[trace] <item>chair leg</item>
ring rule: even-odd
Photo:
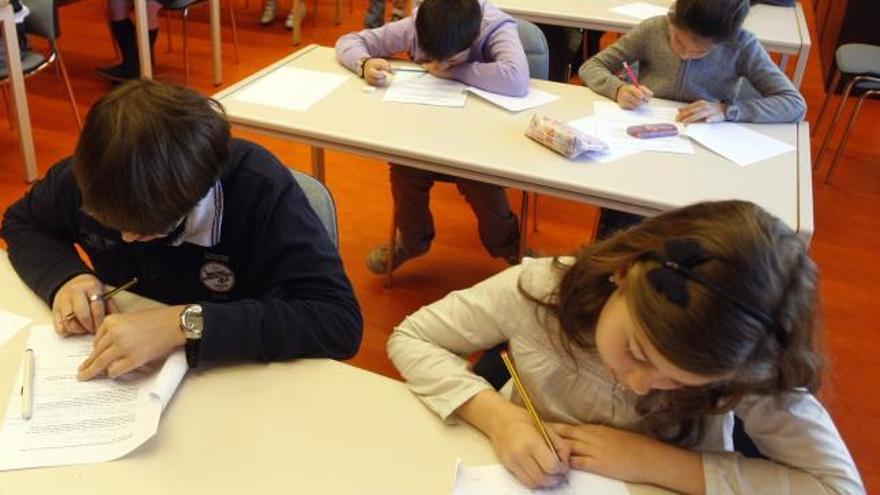
[[[841,72],[837,70],[834,76],[829,90],[824,97],[820,111],[814,124],[811,130],[811,137],[815,136],[821,124],[829,103],[839,84],[841,77]]]
[[[171,29],[172,31],[171,20],[171,11],[165,10],[165,19],[167,38],[167,53],[171,53],[173,48],[172,47],[172,36]]]
[[[836,127],[846,105],[847,100],[858,79],[854,77],[847,85],[841,97],[841,99],[834,117],[831,122],[822,145],[819,151],[814,165],[814,169],[819,169],[820,165],[825,153],[827,150]]]
[[[234,7],[234,0],[228,0],[229,13],[232,29],[234,52],[235,63],[238,64],[240,63],[239,52],[239,44],[238,39],[236,17]]]
[[[315,27],[317,26],[317,20],[318,4],[318,0],[313,0],[312,24],[314,28]]]
[[[187,22],[188,18],[189,8],[183,10],[182,16],[183,48],[184,65],[185,81],[185,85],[189,87],[190,80],[189,75],[190,69],[189,65],[188,48]]]
[[[529,194],[527,191],[523,191],[522,195],[520,215],[520,238],[518,250],[518,259],[521,260],[524,254],[527,243],[528,226]]]
[[[352,14],[353,14],[354,10],[354,0],[349,0],[349,13]]]
[[[834,158],[824,180],[824,184],[830,184],[834,173],[844,152],[846,146],[855,124],[858,115],[865,100],[870,96],[876,94],[880,94],[880,90],[868,90],[858,100],[854,109],[851,114],[849,122],[842,137],[841,142],[837,150]]]
[[[387,289],[391,289],[392,287],[393,279],[392,268],[394,264],[394,255],[396,244],[396,234],[397,230],[396,219],[396,212],[393,206],[392,209],[391,228],[390,230],[388,246],[388,254],[386,258],[386,273],[383,286]]]
[[[65,87],[78,128],[81,131],[83,127],[83,123],[77,106],[67,70],[62,58],[60,50],[57,45],[58,44],[53,43],[59,67]]]

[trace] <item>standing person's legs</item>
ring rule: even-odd
[[[520,236],[519,231],[519,224],[516,216],[511,210],[505,189],[495,185],[459,178],[456,182],[457,187],[470,205],[478,220],[478,229],[481,240],[488,252],[494,257],[503,258],[512,264],[518,262]]]
[[[428,251],[435,234],[433,219],[429,208],[430,190],[434,183],[436,174],[418,169],[390,163],[390,178],[394,209],[394,220],[397,227],[397,233],[394,245],[394,270],[410,258],[418,256]],[[372,250],[367,256],[366,263],[369,270],[379,275],[386,272],[389,245],[383,245]]]
[[[364,24],[365,28],[372,29],[380,27],[384,24],[385,18],[385,0],[371,0],[365,15]]]
[[[115,66],[97,69],[97,74],[115,81],[121,81],[139,77],[140,68],[136,37],[135,27],[129,16],[132,4],[131,0],[108,0],[108,10],[110,17],[110,25],[113,36],[119,46],[122,62]],[[158,36],[158,13],[161,8],[161,4],[154,1],[147,1],[147,17],[151,50]]]

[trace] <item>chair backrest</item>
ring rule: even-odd
[[[324,184],[311,176],[293,169],[290,169],[291,174],[300,187],[304,192],[309,203],[323,225],[332,243],[338,248],[338,233],[337,216],[335,203],[331,194]]]
[[[547,80],[549,76],[549,48],[545,37],[542,31],[534,24],[528,21],[521,20],[517,20],[519,36],[527,57],[531,78],[538,79]]]
[[[25,29],[27,33],[42,37],[47,39],[54,44],[54,42],[60,35],[60,27],[57,14],[57,0],[22,0],[22,4],[30,10],[30,14],[25,19]]]

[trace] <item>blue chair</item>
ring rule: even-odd
[[[304,192],[309,203],[323,225],[332,243],[338,248],[339,237],[338,230],[337,212],[334,200],[328,188],[322,183],[309,175],[294,169],[290,169],[291,174],[300,187]]]
[[[841,45],[837,50],[835,56],[837,68],[811,134],[815,134],[820,126],[832,95],[839,86],[842,78],[846,77],[849,81],[844,90],[839,104],[813,166],[814,169],[818,169],[827,151],[838,122],[843,113],[849,95],[854,91],[861,93],[842,137],[834,158],[824,180],[826,184],[830,183],[836,168],[847,144],[857,117],[866,98],[880,94],[880,46],[855,43]]]
[[[184,77],[185,85],[189,86],[190,76],[188,35],[187,26],[189,13],[189,9],[194,5],[206,2],[208,0],[172,0],[163,4],[162,10],[166,12],[166,26],[168,45],[168,51],[171,52],[171,37],[170,12],[181,11],[183,45],[184,67]],[[234,0],[227,0],[228,12],[231,24],[233,38],[234,58],[236,64],[239,63],[239,48],[236,19],[234,7]]]

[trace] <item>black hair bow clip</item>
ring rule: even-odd
[[[689,301],[689,296],[686,283],[688,279],[693,279],[693,269],[712,258],[705,252],[697,241],[686,239],[669,240],[664,243],[665,255],[654,252],[650,253],[648,257],[659,262],[660,266],[651,270],[647,274],[648,280],[652,287],[678,306],[686,307]]]

